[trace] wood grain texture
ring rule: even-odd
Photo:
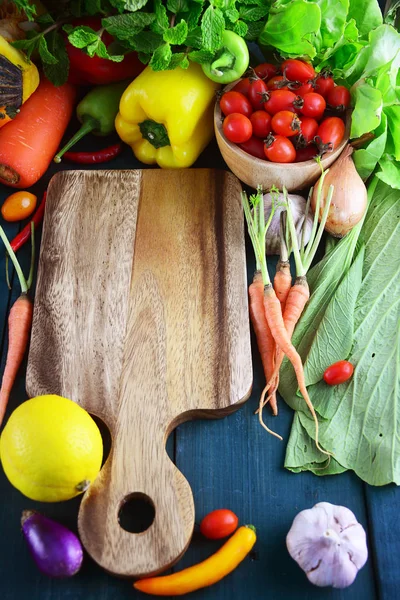
[[[209,169],[177,171],[73,172],[57,175],[49,188],[37,287],[35,312],[27,376],[28,394],[57,393],[72,399],[106,422],[112,435],[112,450],[100,474],[83,499],[79,516],[79,529],[83,543],[96,562],[114,574],[133,577],[159,572],[174,563],[187,548],[194,528],[194,506],[190,486],[165,453],[166,436],[179,423],[190,418],[224,416],[250,395],[252,372],[248,313],[243,219],[239,182],[230,174]],[[118,513],[125,500],[137,493],[148,495],[155,508],[155,522],[143,533],[131,534],[118,525]]]

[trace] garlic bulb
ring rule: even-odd
[[[312,509],[301,511],[295,518],[286,539],[287,548],[291,556],[305,572],[310,582],[320,587],[329,586],[336,588],[345,588],[352,584],[359,570],[363,567],[367,560],[368,554],[365,531],[352,512],[345,507],[335,505],[325,502],[317,503]]]
[[[279,255],[280,251],[280,215],[285,210],[285,206],[279,206],[275,211],[266,236],[266,255]],[[305,215],[306,199],[299,195],[289,194],[293,216],[299,244],[301,243],[301,233]],[[312,230],[313,216],[310,209],[305,225],[304,246],[308,243]],[[271,213],[272,199],[272,195],[268,193],[264,195],[264,206],[265,220],[267,221]],[[284,198],[283,194],[279,194],[278,199],[276,194],[274,194],[274,200],[275,204],[284,202]]]

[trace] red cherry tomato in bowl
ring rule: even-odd
[[[242,150],[253,156],[262,160],[266,161],[266,158],[264,150],[265,145],[263,139],[260,138],[253,135],[250,139],[245,142],[238,145]]]
[[[252,125],[250,119],[242,114],[238,113],[232,113],[225,118],[222,126],[223,132],[226,138],[230,141],[236,143],[241,143],[245,142],[251,138],[252,134]]]
[[[304,146],[310,144],[314,138],[317,134],[319,125],[315,119],[311,117],[302,117],[301,119],[300,132],[300,136],[299,143]]]
[[[254,70],[257,76],[262,79],[267,80],[268,80],[278,73],[278,69],[277,66],[270,63],[263,63],[257,66],[256,66]]]
[[[233,113],[239,113],[244,115],[250,117],[253,111],[252,106],[250,102],[246,96],[236,91],[228,91],[221,96],[220,102],[220,106],[222,113],[226,116]]]
[[[218,509],[211,512],[202,519],[200,526],[200,531],[207,539],[221,539],[226,537],[233,533],[237,529],[238,523],[238,518],[230,509]]]
[[[299,81],[305,83],[309,80],[315,78],[315,71],[311,64],[302,61],[297,59],[287,59],[282,63],[281,67],[282,71],[290,81]]]
[[[323,376],[325,382],[329,385],[337,385],[345,382],[350,379],[353,374],[354,370],[354,366],[349,362],[345,360],[341,360],[333,364],[326,369]]]
[[[326,102],[324,98],[319,94],[313,92],[305,95],[303,99],[304,103],[300,111],[304,116],[311,117],[318,120],[322,117],[324,112],[326,108]]]
[[[248,93],[248,97],[252,105],[254,110],[260,110],[268,98],[267,89],[268,91],[267,84],[261,79],[255,79],[251,84]]]
[[[294,136],[298,134],[300,130],[300,120],[296,114],[290,111],[280,111],[272,117],[271,124],[272,129],[275,133],[283,136],[290,137]]]
[[[278,135],[267,138],[264,150],[266,156],[268,160],[272,162],[281,163],[289,163],[294,162],[296,156],[296,152],[294,147],[292,143],[288,138],[281,135]]]
[[[269,93],[269,97],[268,101],[264,103],[264,108],[269,114],[273,115],[280,111],[284,110],[288,110],[294,112],[296,111],[296,102],[301,98],[293,92],[289,90],[279,89],[281,90],[274,90]]]
[[[315,80],[315,86],[314,91],[320,94],[326,99],[329,93],[334,87],[334,81],[332,77],[324,75],[319,75]]]
[[[318,154],[318,150],[316,146],[313,144],[311,144],[303,148],[298,148],[296,151],[296,157],[294,162],[298,163],[299,162],[303,162],[308,161],[314,158]]]
[[[262,110],[257,110],[250,116],[250,120],[252,124],[253,130],[253,135],[260,138],[265,139],[271,130],[271,117],[266,111]],[[291,114],[293,118],[293,113],[291,113]]]
[[[231,91],[235,91],[241,93],[247,97],[250,87],[251,83],[249,77],[239,80],[231,90]]]
[[[327,102],[331,107],[340,109],[344,110],[350,106],[351,96],[349,91],[346,87],[342,86],[334,86],[330,91],[327,96]]]
[[[268,89],[271,90],[288,90],[287,83],[285,85],[285,82],[287,82],[286,78],[282,75],[277,75],[268,80],[267,85]]]
[[[345,125],[343,121],[338,117],[328,117],[321,122],[318,129],[317,136],[321,139],[322,144],[326,145],[330,145],[332,150],[336,148],[339,145],[343,138],[345,133]]]
[[[312,93],[314,90],[312,83],[308,82],[304,83],[299,87],[295,90],[298,95],[302,97],[303,97],[308,93]]]

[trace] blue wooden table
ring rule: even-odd
[[[311,474],[292,474],[283,468],[285,445],[269,435],[261,428],[254,413],[264,381],[253,338],[254,382],[252,395],[246,404],[234,414],[222,420],[190,422],[181,426],[171,434],[167,447],[171,457],[189,481],[194,494],[197,524],[206,513],[216,508],[229,507],[238,514],[241,523],[253,523],[257,528],[258,540],[254,551],[233,574],[211,588],[192,594],[193,600],[256,600],[264,598],[291,600],[341,599],[362,600],[394,600],[400,597],[400,490],[391,485],[381,489],[368,486],[350,472],[335,476],[318,477]],[[41,575],[34,565],[20,531],[20,517],[23,509],[36,509],[75,530],[80,499],[57,504],[42,504],[30,501],[13,488],[1,470],[0,477],[0,600],[119,600],[143,597],[132,588],[132,582],[110,577],[86,555],[82,571],[70,580],[51,580]],[[315,588],[286,551],[285,538],[296,513],[321,501],[348,506],[365,528],[368,536],[369,560],[350,589],[342,591]],[[20,293],[18,281],[13,273],[11,292],[6,287],[4,251],[0,250],[0,375],[3,371],[7,349],[7,319],[9,308]],[[206,542],[196,531],[192,544],[175,569],[180,569],[201,560],[216,550],[218,543]],[[6,418],[27,396],[24,388],[26,362],[22,367],[11,397]],[[272,424],[287,442],[292,418],[292,411],[281,400],[279,419]],[[195,166],[225,168],[216,146],[212,144]],[[113,169],[140,168],[128,147],[112,164]],[[32,190],[40,197],[56,169],[72,167],[67,164],[52,168]],[[18,253],[26,272],[29,268],[30,249],[28,245]],[[7,224],[1,220],[10,239],[17,233],[20,224]],[[248,275],[252,276],[254,264],[252,253],[248,247]],[[0,186],[0,204],[12,190]],[[93,146],[93,138],[85,144]]]

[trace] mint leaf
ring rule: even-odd
[[[198,50],[190,52],[188,56],[191,61],[201,64],[205,64],[209,63],[213,60],[214,56],[214,52],[213,52],[206,50]]]
[[[238,35],[242,37],[245,37],[248,31],[248,26],[244,21],[238,20],[235,24],[233,28],[233,31]]]
[[[38,47],[42,36],[39,35],[31,39],[18,40],[11,43],[12,46],[25,52],[29,60],[31,55]]]
[[[146,65],[148,64],[151,58],[151,54],[144,53],[142,52],[138,52],[138,57],[141,62]]]
[[[167,69],[171,60],[172,54],[171,48],[169,43],[164,43],[157,48],[153,54],[149,64],[153,71],[161,71]]]
[[[102,0],[84,0],[84,12],[91,16],[103,13],[104,12],[102,6]]]
[[[47,25],[47,26],[52,24],[55,22],[51,15],[49,13],[45,13],[45,14],[38,16],[35,18],[35,22],[38,24],[43,25]]]
[[[96,41],[91,44],[87,46],[86,50],[89,56],[92,57],[95,55],[101,58],[107,59],[116,62],[120,62],[124,59],[124,55],[118,55],[110,54],[106,46],[98,36]]]
[[[184,43],[186,39],[188,32],[188,28],[187,24],[185,20],[181,20],[175,27],[169,28],[164,32],[163,37],[164,41],[168,42],[174,45],[180,45]]]
[[[260,35],[264,27],[264,22],[260,21],[261,22],[250,22],[246,23],[246,24],[248,28],[247,32],[245,36],[246,40],[251,41],[256,41]]]
[[[14,0],[13,3],[19,10],[24,12],[28,19],[28,20],[32,21],[35,20],[36,10],[36,6],[28,0]]]
[[[175,14],[182,12],[186,12],[189,10],[189,6],[187,0],[168,0],[167,3],[167,9],[171,12]]]
[[[147,32],[142,32],[132,37],[129,44],[132,49],[138,52],[147,54],[151,54],[162,44],[163,40],[161,35],[155,32],[151,31],[145,31]]]
[[[189,61],[186,55],[186,53],[182,52],[178,53],[173,54],[170,62],[168,68],[168,70],[172,70],[178,67],[178,66],[184,69],[187,69],[189,65]]]
[[[43,62],[43,70],[46,77],[56,86],[60,86],[67,82],[69,70],[69,60],[63,36],[57,31],[53,31],[46,36],[48,49],[52,56],[54,56],[57,60],[58,63],[54,64]]]
[[[203,10],[203,2],[199,3],[196,3],[198,2],[192,4],[188,12],[185,16],[185,20],[187,21],[189,31],[190,31],[197,27],[199,20]]]
[[[164,34],[165,30],[169,28],[169,22],[167,14],[166,7],[162,4],[161,0],[155,0],[154,5],[155,19],[151,25],[151,29],[157,33]]]
[[[215,51],[220,48],[222,41],[222,37],[225,27],[225,22],[223,14],[221,10],[210,5],[205,12],[202,18],[201,24],[202,34],[202,43],[204,48],[208,50]]]
[[[92,44],[96,43],[99,39],[98,35],[92,28],[85,26],[78,26],[74,28],[70,29],[70,26],[64,26],[64,30],[68,32],[69,30],[68,39],[69,41],[74,47],[82,49]]]
[[[201,27],[197,27],[190,31],[186,39],[186,44],[190,47],[194,48],[199,49],[202,47],[202,32]]]
[[[124,6],[125,10],[132,12],[136,12],[142,8],[147,4],[148,0],[125,0],[124,2]]]
[[[252,21],[256,22],[264,18],[269,12],[269,5],[267,6],[242,6],[240,9],[240,18],[247,21]]]
[[[43,35],[40,37],[39,44],[39,52],[42,63],[54,64],[58,64],[58,59],[49,51],[46,39]]]
[[[105,18],[102,19],[102,26],[106,29],[108,33],[121,40],[129,40],[132,36],[141,31],[155,20],[155,15],[151,13],[146,13],[139,12],[135,13],[132,13],[117,15]]]
[[[228,8],[228,9],[224,11],[224,16],[232,23],[236,23],[236,22],[239,18],[240,15],[238,10],[235,8]]]

